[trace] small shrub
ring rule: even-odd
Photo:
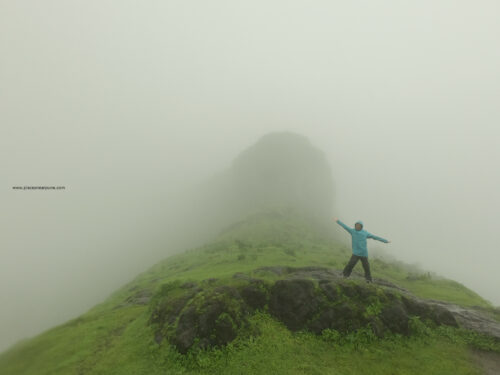
[[[341,340],[342,336],[340,332],[334,329],[327,329],[329,328],[322,330],[321,335],[322,339],[328,342],[336,344],[339,344]]]
[[[365,318],[373,317],[378,315],[381,311],[383,306],[381,302],[378,300],[367,306],[365,311],[363,314]]]
[[[348,346],[356,348],[362,347],[375,341],[379,339],[377,337],[373,332],[371,328],[366,326],[353,331],[343,334],[338,331],[334,329],[324,329],[321,334],[321,338],[326,341],[330,343],[342,346]]]
[[[420,336],[432,336],[433,333],[430,327],[422,321],[420,317],[416,316],[412,316],[409,318],[409,322],[410,332],[415,335]]]

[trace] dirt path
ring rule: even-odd
[[[478,366],[483,369],[485,375],[496,375],[500,374],[500,353],[491,352],[474,349],[469,350],[471,357]]]

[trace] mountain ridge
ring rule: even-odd
[[[340,286],[343,296],[351,290],[368,290],[359,272],[354,271],[351,280],[343,280],[339,278],[341,268],[351,250],[339,243],[325,227],[319,225],[293,208],[267,210],[227,227],[213,240],[200,247],[170,256],[156,264],[113,293],[104,301],[80,316],[28,340],[23,340],[0,355],[0,374],[124,374],[161,373],[164,368],[172,369],[172,373],[220,373],[222,365],[215,358],[219,355],[232,355],[236,357],[247,349],[236,350],[233,341],[213,341],[222,345],[208,346],[200,353],[185,344],[185,355],[174,349],[167,336],[161,340],[151,321],[158,302],[164,297],[171,307],[173,301],[183,297],[184,291],[194,290],[201,285],[211,290],[219,287],[230,292],[236,284],[251,286],[249,280],[259,279],[268,284],[271,292],[278,281],[285,294],[291,290],[293,297],[299,289],[290,286],[285,276],[299,272],[322,272],[328,275],[321,284]],[[362,322],[365,311],[370,304],[372,313],[380,312],[374,297],[384,288],[407,290],[424,300],[445,293],[450,301],[440,303],[462,307],[462,311],[476,311],[475,304],[491,315],[488,320],[495,323],[495,309],[487,301],[458,283],[436,279],[406,279],[412,272],[411,267],[406,270],[379,259],[372,259],[372,266],[375,283],[371,293],[360,299],[345,300]],[[330,340],[345,340],[332,334],[337,331],[348,338],[357,330],[330,329],[314,323],[290,318],[299,326],[317,327],[318,338],[304,336],[308,330],[300,329],[295,333],[286,324],[289,309],[281,313],[285,320],[280,320],[279,313],[272,313],[283,303],[274,303],[268,315],[261,308],[248,316],[249,327],[240,326],[228,336],[244,347],[260,341],[263,348],[270,343],[269,331],[287,339],[307,351],[307,346],[299,340],[308,340],[324,350],[337,350],[338,344],[328,349],[318,342],[327,332]],[[299,306],[314,303],[320,283],[314,287],[306,280],[314,275],[301,276],[298,285],[304,289],[305,303]],[[206,323],[208,328],[223,313],[228,321],[219,320],[224,328],[236,322],[230,315],[236,309],[224,311],[215,305],[213,312],[221,313],[212,319],[207,315]],[[465,349],[459,344],[451,344],[443,338],[432,338],[452,351]],[[277,373],[304,373],[279,361]],[[323,309],[304,314],[307,318],[324,313],[328,317],[322,320],[328,324],[334,322]],[[198,297],[200,311],[207,307],[201,297],[207,293],[194,293],[193,297]],[[495,341],[482,338],[481,345],[495,349]],[[185,342],[201,341],[204,337],[194,337],[202,331],[198,331]],[[180,306],[180,310],[172,316],[179,321],[185,306]],[[269,295],[277,301],[283,296],[275,290]],[[411,321],[403,317],[402,326],[406,331]],[[218,298],[234,303],[223,292]],[[398,302],[392,313],[401,316]],[[465,361],[463,367],[472,371],[470,361]],[[382,348],[387,341],[369,344]],[[422,365],[415,364],[415,373],[422,370]],[[205,367],[199,363],[204,360],[212,364]],[[456,322],[460,324],[460,317],[452,314]],[[326,305],[330,303],[335,300],[321,300]],[[371,336],[361,336],[366,340],[372,340]],[[417,346],[418,351],[424,351],[423,346]],[[255,373],[253,369],[242,373]],[[185,324],[189,332],[191,324]],[[239,335],[240,328],[245,334]]]

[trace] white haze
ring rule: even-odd
[[[367,230],[393,241],[388,245],[371,243],[372,249],[382,248],[397,258],[461,282],[495,304],[500,304],[499,240],[500,184],[500,43],[499,3],[495,1],[271,1],[53,1],[0,1],[0,296],[0,349],[81,314],[160,259],[206,240],[203,230],[189,225],[189,214],[197,211],[185,192],[230,165],[234,157],[269,132],[286,130],[303,134],[328,155],[335,181],[336,216],[349,224],[362,219]],[[13,191],[16,185],[65,185],[65,191]],[[332,232],[340,229],[332,221]]]

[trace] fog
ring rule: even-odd
[[[19,341],[81,314],[161,259],[211,238],[198,215],[195,196],[206,180],[225,170],[240,153],[270,132],[291,131],[305,136],[328,157],[335,183],[335,215],[349,225],[363,219],[364,229],[390,240],[390,245],[369,243],[369,249],[382,248],[399,259],[461,282],[495,304],[500,305],[500,286],[498,233],[500,205],[500,44],[499,3],[495,1],[292,1],[42,1],[0,1],[0,296],[0,351]],[[64,190],[14,190],[13,186],[65,186]]]

